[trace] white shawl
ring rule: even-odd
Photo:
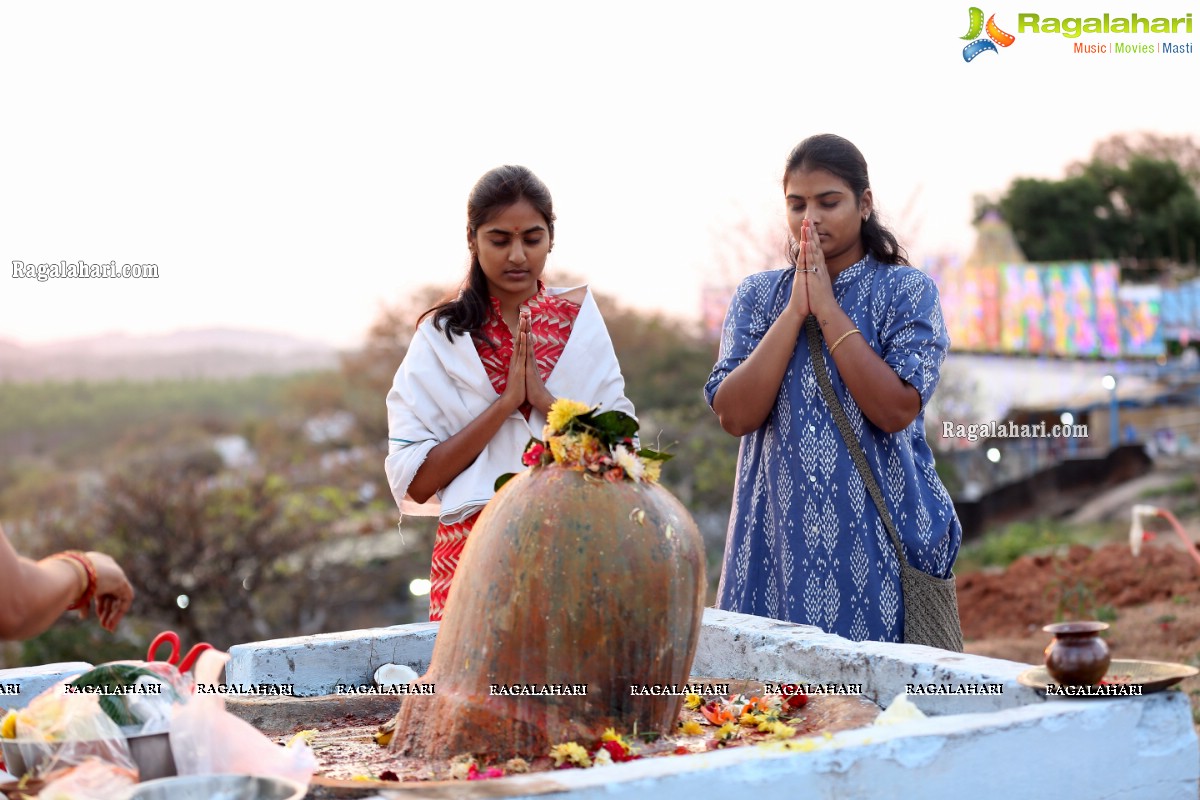
[[[389,453],[384,466],[394,496],[402,514],[437,516],[446,524],[458,522],[482,508],[493,497],[495,480],[502,474],[524,470],[520,457],[531,436],[541,438],[546,416],[534,408],[528,421],[515,410],[477,458],[433,498],[421,505],[407,496],[407,489],[430,451],[481,415],[498,398],[470,336],[456,335],[452,341],[434,327],[430,316],[419,325],[387,396],[389,427]],[[634,405],[624,396],[624,381],[604,322],[590,290],[586,294],[563,351],[545,386],[554,395],[634,415]],[[556,295],[568,292],[570,288],[546,288],[548,294]]]

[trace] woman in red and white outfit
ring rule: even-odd
[[[385,465],[390,485],[402,513],[439,517],[431,570],[430,620],[441,620],[459,557],[475,520],[494,492],[494,481],[503,474],[522,470],[521,456],[530,437],[541,438],[548,410],[559,396],[634,415],[606,327],[588,287],[546,288],[540,279],[553,243],[555,217],[549,190],[532,172],[521,166],[500,166],[478,180],[468,200],[467,241],[471,256],[470,271],[458,296],[423,313],[387,400],[389,419],[389,453]]]

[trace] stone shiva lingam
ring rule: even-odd
[[[445,759],[464,752],[501,758],[544,755],[556,743],[596,739],[608,727],[625,732],[668,732],[676,722],[683,698],[673,694],[641,692],[641,686],[684,685],[688,680],[699,634],[706,586],[704,552],[700,534],[684,506],[656,481],[666,455],[634,446],[637,421],[618,411],[603,412],[562,399],[552,407],[542,441],[532,440],[522,460],[532,468],[505,481],[478,519],[461,557],[428,669],[417,683],[434,684],[433,695],[406,695],[398,713],[391,748],[406,755]]]

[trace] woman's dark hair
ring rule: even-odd
[[[474,243],[479,229],[497,214],[523,199],[527,200],[546,220],[549,239],[553,243],[555,217],[550,192],[543,182],[525,166],[505,165],[489,171],[477,181],[468,198],[467,207],[468,238]],[[454,335],[463,333],[478,338],[490,308],[490,297],[486,278],[479,261],[476,249],[472,248],[469,271],[456,297],[441,303],[425,311],[418,320],[418,324],[432,313],[434,326],[452,340]]]
[[[807,138],[795,147],[788,157],[783,179],[785,191],[788,177],[797,170],[824,169],[844,181],[853,191],[856,203],[860,202],[869,184],[866,160],[856,146],[845,138],[832,134],[819,134]],[[865,251],[884,264],[909,265],[907,254],[893,233],[881,224],[878,212],[874,210],[861,227],[861,237]],[[797,265],[799,254],[799,244],[789,237],[788,260],[793,267]]]

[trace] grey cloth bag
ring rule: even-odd
[[[833,387],[821,349],[822,333],[815,317],[808,316],[806,327],[809,349],[818,383],[854,462],[876,506],[894,547],[900,566],[900,579],[905,617],[904,628],[904,641],[959,652],[964,650],[953,572],[948,579],[937,578],[910,565],[904,553],[902,542],[887,508],[884,496]]]

